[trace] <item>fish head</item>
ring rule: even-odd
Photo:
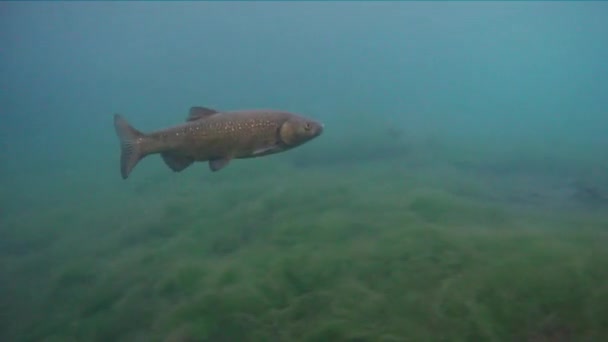
[[[280,127],[279,133],[281,141],[286,145],[292,147],[298,146],[315,138],[322,134],[323,130],[323,124],[314,120],[298,116],[294,116],[286,120]]]

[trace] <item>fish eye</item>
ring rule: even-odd
[[[310,123],[306,123],[304,127],[305,130],[307,131],[311,130],[312,127]]]

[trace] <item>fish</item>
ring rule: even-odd
[[[194,105],[190,110],[185,122],[177,125],[148,133],[144,133],[136,129],[120,114],[114,114],[114,127],[120,143],[120,174],[125,181],[139,162],[148,155],[159,154],[167,166],[174,172],[181,172],[196,162],[208,162],[209,169],[214,173],[228,166],[232,160],[261,157],[290,150],[314,139],[322,134],[324,125],[318,121],[291,112],[267,109],[224,111]]]

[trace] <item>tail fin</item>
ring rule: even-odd
[[[121,151],[121,156],[120,169],[122,178],[126,179],[137,164],[145,155],[142,151],[141,145],[144,134],[134,128],[119,114],[114,114],[114,124],[117,135],[120,141]]]

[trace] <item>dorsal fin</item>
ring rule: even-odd
[[[213,109],[197,106],[193,107],[191,107],[189,114],[186,121],[193,121],[206,118],[214,114],[218,113],[218,111]]]

